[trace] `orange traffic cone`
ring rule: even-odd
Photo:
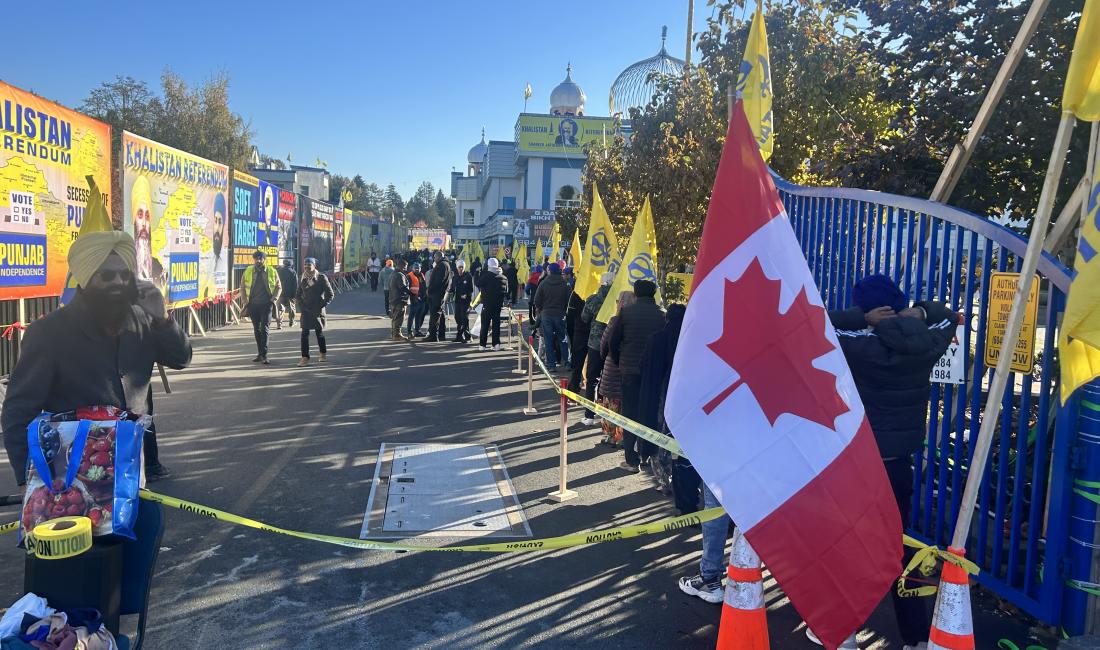
[[[738,527],[734,532],[734,540],[728,568],[723,607],[717,644],[718,650],[768,650],[770,644],[764,604],[761,561]]]
[[[966,570],[956,564],[945,562],[942,570],[928,646],[928,650],[973,650],[975,646],[968,576]],[[949,547],[947,551],[962,558],[966,554],[964,549]]]

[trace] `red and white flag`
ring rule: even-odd
[[[859,396],[816,286],[739,101],[729,129],[703,231],[690,299],[674,362],[665,408],[666,422],[699,473],[755,549],[801,616],[828,648],[835,648],[862,625],[900,574],[902,528],[899,513]]]

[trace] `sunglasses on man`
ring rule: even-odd
[[[97,275],[100,280],[104,282],[111,282],[118,278],[124,282],[129,282],[133,277],[132,271],[124,270],[102,269],[97,272]]]

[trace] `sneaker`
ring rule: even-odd
[[[412,335],[419,338],[422,338],[428,336],[424,333],[418,330]]]
[[[326,353],[320,353],[319,357],[319,361],[321,362],[325,362],[327,361],[327,357]]]
[[[819,638],[813,633],[811,629],[807,626],[805,630],[805,634],[808,640],[815,644],[819,646],[823,645]]]
[[[502,346],[498,344],[493,346],[492,345],[492,350],[495,351],[500,351],[502,348]]]
[[[463,338],[459,337],[451,341],[452,343],[459,344],[466,342]]]
[[[619,468],[624,470],[628,472],[634,474],[638,473],[639,469],[638,465],[633,465],[625,461],[619,464]]]
[[[308,365],[311,358],[307,357],[302,357],[298,363],[297,366],[299,367],[303,367]]]
[[[282,329],[281,322],[277,322],[276,324],[276,328],[277,330],[281,330]]]
[[[593,418],[586,418],[581,419],[581,424],[586,427],[593,426],[597,424],[597,420]]]
[[[166,467],[160,464],[145,469],[145,475],[147,482],[154,482],[171,476],[172,472]]]
[[[409,340],[407,336],[400,334],[398,334],[394,336],[391,336],[391,341],[397,341],[404,342]]]
[[[425,338],[424,342],[439,342],[438,338],[434,336],[430,336],[430,337]]]
[[[258,355],[251,361],[254,363],[258,363],[262,361],[263,360],[263,356],[262,355]]]
[[[270,363],[267,357],[266,356],[262,358],[261,363],[263,365],[270,365]]]
[[[683,593],[700,598],[706,602],[713,604],[717,604],[723,602],[724,592],[720,579],[716,579],[712,581],[708,582],[700,575],[696,575],[688,578],[680,578],[678,582],[678,586]]]
[[[491,348],[487,346],[478,345],[477,350],[480,351],[489,351]]]

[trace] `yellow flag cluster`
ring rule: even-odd
[[[587,247],[579,268],[575,270],[576,284],[575,291],[583,300],[598,292],[601,274],[615,271],[619,264],[618,241],[601,199],[597,186],[593,184],[592,193],[593,197],[588,232],[586,239]]]
[[[1061,395],[1063,402],[1080,386],[1100,376],[1100,165],[1097,166],[1088,195],[1086,213],[1082,222],[1074,266],[1074,277],[1069,290],[1059,341],[1061,376]],[[1100,121],[1100,0],[1086,0],[1080,22],[1063,95],[1063,109],[1086,121]]]
[[[636,281],[646,279],[657,282],[656,272],[657,266],[657,248],[655,232],[650,203],[648,196],[636,219],[630,241],[622,259],[609,293],[597,317],[598,322],[607,323],[615,313],[616,299],[621,292],[632,289]],[[656,299],[660,302],[661,298],[659,292]]]
[[[772,89],[767,36],[761,4],[758,3],[749,34],[743,58],[738,75],[737,90],[743,101],[744,109],[765,161],[771,158],[774,143],[772,103]]]

